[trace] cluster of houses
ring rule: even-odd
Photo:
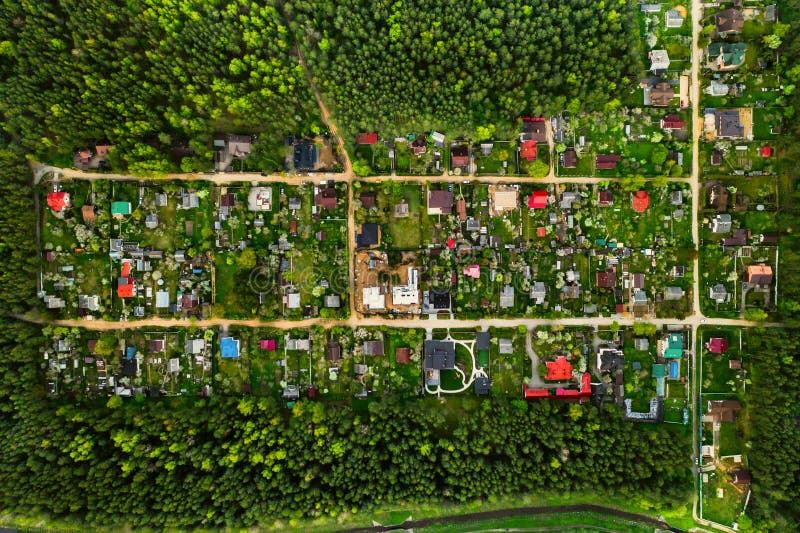
[[[109,353],[105,350],[100,353],[97,339],[79,342],[68,337],[53,340],[50,349],[45,350],[47,393],[53,396],[67,392],[89,394],[111,394],[124,397],[143,395],[154,397],[166,395],[179,395],[187,392],[185,385],[191,385],[197,396],[210,396],[212,391],[211,380],[212,367],[210,347],[203,337],[186,337],[182,351],[175,350],[168,338],[169,333],[148,333],[145,342],[131,342],[121,337]],[[75,390],[76,382],[80,383],[81,391]]]

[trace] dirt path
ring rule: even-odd
[[[650,524],[660,529],[680,533],[684,531],[669,525],[664,521],[645,515],[637,514],[597,505],[586,504],[582,505],[556,506],[550,507],[526,507],[465,514],[456,516],[442,517],[418,520],[409,520],[400,525],[386,526],[377,525],[372,527],[339,530],[339,533],[357,533],[382,532],[396,530],[412,530],[438,524],[448,524],[465,523],[502,518],[530,515],[538,515],[557,514],[562,515],[566,513],[589,512],[613,516],[632,521]],[[524,531],[532,531],[527,527]]]

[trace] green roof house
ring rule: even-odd
[[[748,47],[745,43],[737,42],[738,43],[715,42],[710,44],[707,50],[707,68],[716,71],[729,71],[737,69],[745,63],[745,57]]]
[[[127,216],[131,214],[131,203],[129,202],[116,201],[112,203],[111,210],[112,217],[117,218],[121,218]]]
[[[662,357],[666,359],[677,359],[682,357],[683,353],[683,335],[676,333],[672,333],[664,340],[660,341]]]
[[[657,379],[666,377],[666,365],[662,364],[652,364],[652,376]]]

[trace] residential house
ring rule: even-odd
[[[744,20],[743,13],[739,9],[729,8],[715,14],[714,19],[716,35],[720,37],[726,37],[730,35],[740,34],[743,30]]]
[[[725,287],[723,284],[716,284],[711,287],[709,296],[714,302],[719,304],[729,302],[729,296]]]
[[[563,154],[562,168],[576,168],[578,160],[577,159],[577,154],[574,148],[570,147],[565,150]]]
[[[370,311],[383,310],[385,309],[386,301],[386,294],[384,288],[379,286],[374,286],[370,287],[366,287],[362,288],[362,304],[365,309]]]
[[[239,359],[240,342],[238,338],[228,337],[222,337],[220,340],[221,356],[222,358],[233,359]]]
[[[685,127],[685,122],[681,119],[679,115],[675,114],[667,114],[661,121],[661,128],[665,130],[670,130],[681,129]]]
[[[744,282],[761,287],[767,287],[771,285],[773,278],[773,272],[771,267],[763,264],[758,264],[756,265],[749,265],[745,273]]]
[[[722,165],[723,159],[723,152],[719,150],[713,150],[710,155],[710,164],[713,166],[718,166]]]
[[[466,203],[465,199],[458,199],[456,202],[456,211],[460,222],[464,222],[467,220]]]
[[[362,208],[367,209],[371,209],[376,207],[376,202],[377,196],[374,191],[364,191],[360,193],[359,198]]]
[[[426,340],[424,343],[424,351],[423,366],[426,376],[426,384],[429,386],[438,386],[440,379],[440,371],[455,368],[455,345],[452,341],[436,340]]]
[[[113,201],[111,207],[111,213],[113,218],[122,218],[131,214],[132,210],[131,202]]]
[[[78,300],[78,309],[90,312],[94,312],[99,310],[100,304],[100,300],[99,296],[95,295],[79,295]]]
[[[307,352],[311,349],[310,339],[298,338],[291,338],[287,337],[285,347],[287,351],[303,351]]]
[[[322,209],[331,210],[335,210],[337,203],[337,192],[335,188],[331,186],[328,186],[318,191],[315,195],[314,200],[316,206]]]
[[[649,71],[659,74],[666,72],[669,68],[670,64],[670,60],[666,49],[658,49],[656,50],[652,50],[647,54],[651,62]]]
[[[293,155],[294,168],[298,170],[316,170],[318,163],[318,152],[316,144],[312,141],[306,140],[300,140],[294,144]]]
[[[251,150],[252,137],[248,135],[227,134],[214,140],[215,158],[215,168],[219,171],[226,171],[231,169],[231,165],[234,159],[243,160],[250,156]]]
[[[397,284],[392,286],[392,301],[393,305],[415,305],[419,304],[418,275],[418,269],[414,267],[408,267],[407,274],[406,284],[404,285]]]
[[[710,206],[720,213],[727,211],[730,203],[730,194],[726,187],[721,184],[715,184],[709,188],[708,198]]]
[[[547,207],[548,201],[548,196],[547,191],[537,190],[531,194],[528,198],[527,204],[529,209],[543,209]]]
[[[288,209],[291,211],[296,211],[300,210],[302,206],[302,202],[300,198],[298,197],[290,197],[288,200]]]
[[[157,228],[158,224],[158,218],[157,214],[153,213],[146,215],[145,222],[145,227],[148,229],[153,229]]]
[[[185,343],[184,350],[186,354],[193,355],[202,354],[205,350],[205,340],[201,338],[194,339],[186,339]]]
[[[730,91],[730,86],[727,84],[716,80],[712,80],[709,85],[706,89],[705,92],[711,96],[719,96],[717,97],[727,96]]]
[[[394,206],[393,211],[393,216],[396,218],[405,218],[409,216],[409,205],[405,197],[400,203]]]
[[[364,341],[362,345],[362,354],[370,356],[380,356],[384,355],[384,343],[382,339],[380,340],[372,340]]]
[[[361,225],[360,233],[356,234],[356,244],[358,248],[370,248],[380,244],[381,233],[381,229],[379,225],[374,223],[365,223]]]
[[[491,387],[491,380],[487,376],[483,375],[478,375],[475,379],[473,383],[473,389],[475,394],[481,396],[488,395],[490,391]]]
[[[534,161],[537,156],[537,145],[535,141],[531,140],[522,141],[519,147],[520,157],[528,161]]]
[[[615,154],[601,154],[595,156],[595,165],[598,170],[610,170],[615,169],[617,165],[622,159],[621,155]]]
[[[632,208],[638,213],[642,213],[648,208],[649,204],[649,196],[646,190],[639,190],[632,195]]]
[[[547,136],[546,119],[542,117],[533,118],[527,117],[522,119],[522,132],[520,135],[520,142],[531,141],[537,144],[543,144],[547,143]]]
[[[562,209],[572,209],[572,204],[579,200],[580,196],[577,192],[571,191],[566,191],[562,193],[561,200],[558,206]]]
[[[327,345],[326,350],[326,356],[329,361],[339,361],[341,358],[341,345],[333,339],[330,339]]]
[[[498,187],[492,188],[491,199],[491,206],[492,216],[498,216],[508,211],[516,209],[519,205],[519,192],[518,188],[510,187]]]
[[[505,285],[502,290],[500,294],[499,305],[501,309],[505,309],[510,308],[514,306],[514,295],[515,293],[513,285]]]
[[[451,157],[451,168],[464,168],[468,166],[470,161],[469,146],[465,144],[453,144],[450,151]]]
[[[324,306],[327,308],[340,308],[341,306],[340,296],[337,294],[332,294],[330,295],[326,295],[324,299]]]
[[[598,207],[609,207],[613,206],[613,194],[610,190],[599,191],[598,198]]]
[[[186,192],[181,194],[181,201],[178,206],[181,209],[192,209],[199,208],[199,203],[200,197],[194,192]]]
[[[664,299],[667,301],[677,301],[682,299],[685,293],[685,292],[681,287],[675,286],[667,286],[664,290]]]
[[[507,338],[500,338],[498,341],[498,350],[499,354],[504,355],[508,355],[513,354],[513,344],[511,339]]]
[[[412,362],[411,358],[412,352],[411,348],[405,347],[397,347],[395,353],[395,359],[397,364],[408,364]]]
[[[356,138],[356,144],[361,145],[372,145],[376,144],[378,140],[378,135],[376,131],[371,133],[359,133]]]
[[[745,469],[737,469],[730,473],[732,483],[738,485],[748,485],[752,482],[752,478],[750,472]]]
[[[683,335],[679,333],[671,333],[664,339],[660,339],[658,342],[659,355],[665,359],[677,359],[683,357],[684,342]]]
[[[663,81],[658,81],[651,87],[646,87],[647,97],[649,100],[649,105],[657,107],[667,107],[675,96],[675,92],[670,83]]]
[[[544,379],[550,381],[563,381],[571,379],[572,375],[573,367],[567,360],[565,356],[558,356],[555,361],[548,361],[545,363],[547,370],[547,372]]]
[[[82,206],[81,212],[83,220],[85,224],[89,226],[93,226],[95,222],[96,218],[96,209],[94,205],[86,204]]]
[[[444,147],[445,138],[445,134],[435,131],[430,132],[430,137],[433,141],[435,147],[442,148]]]
[[[704,422],[708,419],[715,424],[735,422],[739,412],[742,408],[741,403],[737,400],[716,400],[712,401],[708,401],[706,417],[704,417]]]
[[[741,121],[740,109],[716,109],[714,112],[715,119],[716,137],[722,139],[743,139],[749,135],[746,131],[744,126]]]
[[[669,29],[672,28],[679,28],[683,25],[685,18],[685,10],[683,14],[677,9],[671,9],[665,12],[665,27]]]
[[[427,199],[427,207],[429,215],[449,215],[452,211],[454,197],[452,192],[445,190],[433,190],[429,189]]]
[[[670,204],[673,206],[678,206],[682,205],[683,201],[683,191],[679,189],[671,192],[670,195]]]
[[[596,286],[599,288],[615,288],[617,280],[616,271],[616,267],[610,266],[604,271],[600,271],[596,272]]]
[[[748,240],[751,236],[751,232],[745,228],[739,228],[734,231],[732,236],[730,237],[723,238],[722,243],[725,248],[734,248],[744,246],[748,244]]]
[[[711,353],[716,354],[723,354],[727,352],[729,346],[729,342],[727,338],[715,337],[709,340],[705,345],[705,346]]]
[[[725,213],[716,215],[711,221],[710,225],[710,229],[712,233],[727,233],[731,231],[732,227],[732,219],[730,214]]]
[[[714,42],[709,45],[707,49],[707,62],[706,67],[715,71],[729,71],[737,69],[744,64],[746,54],[748,47],[745,43],[739,42],[734,43],[722,42]]]
[[[61,191],[59,192],[52,192],[48,193],[46,200],[48,207],[55,212],[62,212],[71,206],[71,198],[69,193]]]
[[[412,151],[415,155],[419,157],[427,152],[427,143],[425,139],[420,137],[413,140],[410,144]]]
[[[540,281],[535,281],[531,284],[530,293],[530,298],[534,299],[534,303],[537,305],[543,304],[546,296],[546,287],[544,283]]]

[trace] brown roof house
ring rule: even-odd
[[[717,400],[715,401],[709,401],[706,416],[704,417],[704,421],[710,421],[716,424],[723,422],[735,422],[739,412],[742,407],[739,401],[735,400]]]
[[[452,213],[454,196],[452,192],[445,190],[430,190],[429,188],[427,202],[428,210],[428,214],[431,215],[443,214],[448,215]]]
[[[87,204],[83,205],[81,210],[84,223],[88,225],[93,225],[95,222],[95,206]]]
[[[324,209],[331,210],[335,209],[337,204],[337,193],[335,187],[328,186],[317,193],[314,198],[315,205]]]
[[[667,82],[663,81],[659,81],[652,86],[649,91],[649,97],[650,105],[658,107],[667,107],[675,96],[674,88]]]
[[[714,16],[714,20],[716,28],[716,34],[721,37],[725,37],[729,35],[740,34],[743,29],[744,20],[742,11],[736,9],[730,8],[719,12]]]
[[[373,191],[362,191],[359,197],[361,204],[364,209],[371,209],[376,207],[376,193]]]
[[[730,194],[726,187],[721,184],[716,184],[709,187],[708,198],[709,205],[718,212],[722,213],[728,211],[730,200]]]
[[[401,348],[396,348],[396,354],[395,352],[396,359],[396,363],[401,364],[406,364],[411,363],[411,349],[407,347]]]

